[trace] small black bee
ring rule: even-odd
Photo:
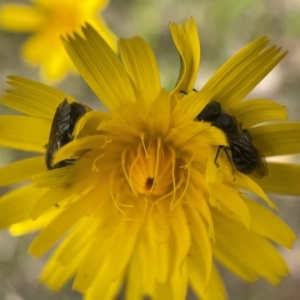
[[[66,98],[58,107],[55,112],[50,133],[49,137],[49,141],[46,147],[46,165],[49,170],[66,166],[74,163],[77,159],[69,159],[53,164],[53,160],[56,152],[63,146],[73,140],[73,133],[75,126],[77,122],[89,109],[88,107],[76,102],[68,103]]]
[[[237,121],[235,117],[223,111],[221,105],[217,102],[211,100],[196,118],[199,121],[211,122],[212,125],[224,131],[227,137],[230,147],[220,145],[217,152],[215,160],[217,166],[217,159],[221,150],[224,149],[226,154],[229,159],[235,166],[237,170],[245,174],[255,172],[262,176],[266,176],[267,170],[264,161],[262,157],[252,143],[252,138],[249,132],[241,127],[241,126]],[[228,152],[229,150],[231,153],[231,158]]]

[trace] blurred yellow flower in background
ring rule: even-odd
[[[295,238],[294,233],[282,220],[259,202],[264,202],[273,208],[277,208],[256,181],[235,169],[223,151],[215,161],[219,146],[229,147],[226,133],[209,122],[195,120],[210,101],[218,101],[226,111],[234,115],[252,135],[255,146],[267,156],[300,151],[299,123],[286,122],[287,115],[283,107],[269,100],[259,99],[241,101],[275,66],[285,55],[277,46],[267,47],[267,38],[258,39],[248,45],[222,66],[200,91],[194,91],[194,85],[200,63],[200,42],[193,18],[184,25],[170,23],[173,40],[181,58],[181,70],[175,89],[169,93],[162,87],[156,59],[150,46],[141,38],[121,39],[118,45],[121,61],[100,35],[88,24],[82,30],[84,37],[75,35],[64,40],[65,46],[77,69],[109,112],[88,111],[78,120],[70,141],[57,151],[53,162],[74,160],[68,166],[46,170],[45,151],[54,116],[65,98],[70,104],[77,100],[58,90],[24,78],[11,76],[8,83],[12,86],[1,99],[2,103],[28,116],[1,116],[0,121],[0,142],[2,146],[40,153],[41,155],[13,163],[0,169],[0,185],[7,185],[30,180],[29,184],[0,197],[0,228],[9,228],[13,234],[21,234],[40,229],[29,250],[33,256],[40,257],[59,241],[61,242],[42,273],[41,280],[54,291],[59,290],[69,279],[74,278],[73,289],[84,294],[86,299],[114,299],[125,282],[126,299],[142,299],[146,294],[154,299],[185,299],[189,284],[200,299],[227,299],[226,290],[215,263],[219,262],[247,282],[254,282],[260,277],[275,285],[289,273],[289,269],[272,242],[290,248]],[[300,175],[300,166],[278,164],[278,168],[269,167],[267,190],[300,195],[300,188],[278,181],[277,170]],[[271,124],[254,126],[262,122],[276,120],[282,123]]]
[[[61,80],[70,72],[75,72],[76,69],[66,53],[61,41],[61,37],[74,31],[79,31],[81,26],[87,21],[94,26],[114,50],[116,49],[116,39],[114,35],[107,26],[105,22],[99,13],[104,10],[108,3],[108,0],[89,0],[85,1],[77,0],[33,0],[33,5],[17,4],[9,4],[3,5],[0,9],[0,28],[18,33],[31,33],[33,34],[24,44],[21,51],[23,59],[30,65],[40,67],[40,74],[43,79],[47,81],[54,82]]]

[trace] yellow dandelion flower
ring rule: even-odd
[[[53,0],[49,1],[41,0],[34,0],[32,5],[20,4],[4,4],[0,9],[0,27],[5,30],[20,33],[31,33],[33,34],[24,44],[22,48],[22,56],[26,63],[33,66],[39,66],[41,75],[44,80],[52,82],[61,80],[70,72],[75,72],[76,69],[66,52],[61,42],[61,36],[74,31],[79,31],[81,26],[87,21],[97,29],[111,47],[116,51],[116,39],[114,35],[107,26],[103,18],[98,14],[106,8],[108,0],[89,0],[85,1],[75,0]]]
[[[81,116],[73,116],[76,99],[51,87],[20,77],[9,77],[9,84],[14,88],[8,89],[0,102],[28,116],[1,116],[0,121],[0,142],[2,146],[37,152],[41,155],[13,163],[0,169],[1,186],[30,180],[31,183],[0,197],[0,228],[9,228],[13,234],[22,234],[35,230],[41,230],[30,246],[29,252],[36,257],[43,255],[59,241],[60,244],[42,272],[41,281],[53,290],[58,290],[68,281],[73,279],[73,289],[82,293],[86,299],[113,299],[126,282],[126,299],[140,299],[147,294],[153,299],[185,299],[189,285],[200,299],[227,299],[226,290],[216,265],[217,261],[247,282],[254,282],[261,277],[275,286],[290,271],[273,243],[290,248],[295,238],[294,233],[283,221],[261,203],[263,201],[272,208],[277,208],[263,190],[300,195],[300,187],[293,181],[280,181],[282,177],[299,178],[300,166],[268,163],[269,174],[264,180],[253,179],[237,169],[238,161],[231,163],[230,140],[225,130],[217,126],[214,121],[199,120],[199,116],[211,102],[218,102],[226,112],[221,111],[221,115],[235,116],[252,135],[254,145],[267,156],[300,152],[300,123],[282,122],[287,117],[284,108],[269,100],[257,99],[241,101],[255,86],[286,54],[276,47],[267,47],[267,38],[261,38],[251,43],[225,63],[199,92],[193,90],[200,58],[200,45],[195,21],[191,19],[185,25],[171,24],[171,34],[181,58],[181,69],[177,85],[171,93],[162,88],[156,59],[150,46],[141,38],[121,39],[118,43],[121,61],[98,33],[89,25],[82,29],[84,37],[77,35],[64,40],[65,47],[80,73],[108,110],[108,113],[90,110],[85,107]],[[51,150],[49,171],[45,163],[45,144]],[[273,119],[279,122],[272,124],[253,126]],[[52,139],[59,142],[58,151],[52,147]],[[59,137],[53,137],[53,127]],[[239,134],[247,134],[239,128]],[[219,147],[223,147],[216,158]],[[65,119],[65,106],[68,112]]]

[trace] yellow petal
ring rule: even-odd
[[[106,132],[110,132],[117,136],[123,140],[125,141],[129,141],[133,138],[135,138],[140,137],[141,133],[138,128],[136,128],[127,122],[123,119],[115,119],[113,120],[105,121],[101,122],[101,124],[96,128],[100,131],[102,130]]]
[[[287,52],[281,52],[281,48],[277,48],[276,46],[271,46],[259,54],[258,58],[255,59],[255,61],[250,63],[250,67],[248,66],[248,72],[242,76],[239,73],[239,77],[235,79],[238,79],[233,89],[227,90],[227,93],[223,95],[224,98],[231,99],[237,101],[241,100],[251,92],[262,80],[287,54]]]
[[[0,186],[4,186],[21,182],[31,179],[33,175],[41,172],[46,171],[45,156],[37,156],[39,157],[34,157],[15,162],[8,165],[0,169]]]
[[[55,158],[53,162],[55,164],[58,162],[71,157],[76,157],[78,153],[82,152],[82,150],[97,149],[102,149],[105,143],[106,136],[95,135],[93,136],[80,138],[73,141],[67,144],[58,150],[55,156]]]
[[[98,276],[96,279],[95,283],[89,288],[85,295],[85,300],[93,300],[98,298],[102,300],[107,300],[116,299],[118,293],[122,287],[123,283],[123,277],[115,281],[108,284],[103,284],[102,278]]]
[[[67,185],[77,181],[79,181],[79,179],[83,179],[83,177],[81,173],[82,168],[87,166],[83,166],[77,162],[76,164],[68,166],[62,168],[58,168],[37,174],[32,178],[35,186],[39,188],[43,188],[47,187],[48,188],[59,187]]]
[[[183,145],[192,139],[197,145],[197,140],[201,141],[200,145],[205,143],[213,145],[227,145],[227,141],[225,136],[223,132],[219,129],[210,125],[209,123],[205,122],[199,122],[189,121],[191,122],[186,122],[170,131],[170,132],[166,139],[167,141],[172,140],[175,145]]]
[[[136,241],[139,226],[137,222],[127,221],[122,221],[114,232],[107,236],[102,246],[103,252],[101,252],[107,256],[97,258],[97,262],[100,259],[103,263],[99,266],[99,262],[94,265],[95,256],[88,255],[81,266],[76,276],[73,286],[74,289],[80,291],[85,291],[93,279],[95,279],[96,274],[99,279],[101,279],[103,285],[106,285],[119,279],[122,275],[131,257]],[[92,253],[99,253],[99,248],[94,248]],[[98,269],[94,267],[98,265]]]
[[[55,255],[52,255],[51,257],[44,268],[40,277],[40,281],[53,291],[55,292],[60,290],[74,275],[76,271],[77,267],[77,263],[75,262],[70,264],[66,266],[60,264],[56,261],[55,260]],[[79,253],[76,258],[79,260],[83,257],[84,253]]]
[[[74,38],[70,37],[66,40],[63,40],[65,46],[73,62],[82,76],[103,103],[113,114],[118,115],[121,108],[135,101],[135,95],[130,80],[128,76],[113,50],[109,47],[100,35],[90,26],[86,24],[86,28],[82,29],[86,40],[76,34]]]
[[[40,230],[44,228],[60,213],[61,209],[61,208],[57,206],[53,206],[52,208],[45,213],[44,213],[42,217],[35,220],[29,219],[26,220],[15,224],[9,227],[11,234],[16,235],[22,235],[26,234]]]
[[[172,112],[171,117],[173,127],[174,126],[178,126],[184,122],[190,121],[194,120],[203,109],[206,105],[211,99],[211,95],[209,93],[201,92],[191,92],[180,100]]]
[[[294,241],[295,241],[296,237],[295,233],[278,217],[272,212],[261,205],[252,200],[244,198],[244,200],[248,207],[250,211],[251,217],[251,229],[258,234],[267,238],[287,248],[291,248]]]
[[[88,219],[88,217],[85,221],[80,223],[70,234],[62,243],[62,244],[55,252],[56,261],[61,265],[67,266],[73,262],[71,261],[77,260],[77,255],[82,252],[86,255],[87,251],[90,247],[89,242],[97,239],[98,235],[97,235],[99,228],[99,223],[95,221],[96,220],[92,218]],[[76,263],[79,267],[80,262]],[[51,276],[51,274],[48,275]]]
[[[166,135],[169,129],[170,123],[170,99],[167,94],[166,90],[161,90],[159,95],[150,105],[150,109],[149,107],[148,112],[145,118],[145,122],[148,122],[149,129],[154,133],[164,136]]]
[[[0,145],[6,147],[28,151],[45,153],[45,146],[48,142],[51,125],[51,122],[41,119],[32,117],[14,116],[0,116]]]
[[[289,270],[285,262],[275,247],[263,237],[251,231],[240,225],[231,218],[224,215],[216,210],[214,210],[213,213],[214,222],[216,230],[216,243],[214,247],[214,253],[217,259],[230,270],[240,277],[249,282],[252,282],[261,277],[274,285],[278,284],[282,277],[286,277],[289,273]]]
[[[132,299],[141,299],[145,295],[149,295],[153,294],[154,290],[154,283],[155,279],[154,279],[151,265],[152,257],[147,255],[145,256],[141,253],[138,247],[137,250],[133,256],[130,262],[128,270],[127,281],[125,292],[125,299],[129,300]],[[139,246],[145,248],[145,243],[140,243]],[[143,267],[141,267],[143,261]],[[143,252],[148,252],[144,250]]]
[[[93,238],[96,234],[97,222],[87,220],[86,222],[82,222],[76,229],[72,231],[55,251],[54,255],[51,257],[43,271],[40,278],[41,282],[45,283],[48,287],[55,291],[59,290],[74,274],[76,270],[77,270],[81,260],[86,256],[86,251],[89,240]]]
[[[29,212],[34,204],[46,191],[45,189],[37,189],[30,185],[29,186],[25,186],[10,192],[6,194],[0,198],[0,228],[3,229],[8,227],[13,224],[23,221],[30,218]]]
[[[189,279],[188,274],[188,269],[186,265],[186,263],[180,271],[181,272],[175,272],[175,273],[172,279],[172,284],[171,288],[173,293],[173,299],[176,300],[181,300],[186,298],[188,290]],[[159,285],[156,289],[160,289]]]
[[[202,283],[201,282],[201,270],[195,268],[194,264],[190,264],[189,267],[189,272],[191,284],[193,290],[200,299],[209,300],[224,300],[228,299],[227,293],[222,278],[217,269],[215,265],[213,265],[209,282],[207,289],[204,292],[201,287]]]
[[[128,283],[128,291],[126,288],[126,299],[135,299],[134,296],[140,298],[144,295],[152,295],[155,289],[156,281],[165,282],[168,275],[170,275],[168,272],[170,264],[168,253],[169,253],[169,248],[167,226],[163,222],[162,217],[158,222],[148,223],[144,231],[141,232],[139,241],[136,248],[136,251],[131,260],[129,268]],[[161,231],[159,232],[152,233],[154,226]],[[157,237],[152,235],[156,233]],[[160,236],[160,234],[165,237]]]
[[[95,28],[101,35],[112,49],[115,52],[117,52],[117,38],[115,34],[111,31],[106,22],[102,16],[93,14],[89,18],[85,17],[82,18],[81,24],[84,24],[88,19],[89,24]],[[98,6],[99,4],[99,0],[95,0],[98,1]],[[87,2],[84,2],[84,7],[86,3]],[[106,0],[104,1],[108,2],[110,1]]]
[[[98,232],[97,233],[97,239],[93,235],[88,245],[85,256],[80,263],[78,270],[73,283],[73,289],[82,293],[86,293],[94,283],[97,278],[99,271],[104,263],[107,256],[106,249],[107,242],[103,238],[103,234]],[[102,278],[102,285],[104,281],[108,284],[110,284]]]
[[[225,85],[228,84],[228,79],[226,82],[226,78],[229,79],[229,75],[234,71],[237,72],[239,65],[243,66],[245,63],[246,65],[255,57],[265,48],[269,41],[267,37],[260,37],[249,44],[239,51],[222,65],[209,80],[202,89],[212,90],[219,89],[215,91],[217,96],[223,89]],[[221,101],[218,96],[218,101],[222,102]],[[219,85],[223,83],[223,87]],[[230,83],[232,80],[230,77]]]
[[[282,163],[268,162],[268,175],[260,179],[255,180],[264,190],[269,192],[286,194],[295,195],[300,195],[300,187],[299,183],[300,173],[300,166],[294,164]]]
[[[235,178],[236,176],[236,185],[241,188],[251,192],[255,194],[265,201],[271,207],[277,210],[279,209],[277,207],[265,193],[260,186],[247,176],[239,172],[237,172]]]
[[[38,31],[45,21],[45,16],[37,9],[33,7],[30,7],[26,5],[14,4],[7,5],[2,5],[0,12],[0,26],[5,29],[12,31],[21,32],[25,32]]]
[[[106,260],[107,250],[106,245],[108,240],[103,239],[105,235],[109,235],[113,232],[111,227],[107,228],[101,228],[101,225],[95,219],[87,218],[84,222],[72,235],[72,237],[64,247],[60,249],[60,253],[57,259],[63,264],[67,264],[72,263],[73,257],[70,257],[70,246],[73,252],[74,248],[74,255],[77,256],[77,251],[81,252],[84,251],[85,255],[78,264],[78,268],[73,285],[73,288],[83,293],[87,292],[97,279],[97,275]],[[113,230],[117,228],[113,226]],[[93,263],[90,263],[92,259]]]
[[[210,91],[214,94],[214,99],[221,103],[225,108],[229,109],[246,96],[283,58],[288,53],[280,53],[281,49],[274,46],[266,48],[269,40],[265,37],[261,37],[251,43],[238,52],[221,67],[210,79],[202,89]]]
[[[201,203],[199,203],[199,211],[201,215],[207,224],[208,230],[208,236],[214,243],[215,239],[215,232],[214,223],[210,212],[210,208],[209,204],[205,201],[201,201]]]
[[[107,221],[108,218],[114,218],[113,214],[110,209],[108,211],[104,205],[103,208],[106,212],[105,220],[98,221],[94,219],[85,221],[86,224],[83,224],[85,228],[88,226],[91,228],[87,229],[87,235],[91,237],[89,243],[84,246],[85,250],[85,256],[79,264],[78,269],[73,285],[74,289],[83,293],[87,292],[92,284],[99,276],[98,274],[101,268],[106,261],[108,254],[108,248],[111,244],[111,242],[115,242],[116,238],[114,233],[117,232],[118,223],[108,224]],[[63,263],[71,261],[67,256],[67,247],[64,252],[66,252],[60,258]],[[102,284],[106,283],[107,285],[111,280],[106,281],[103,277]],[[77,239],[80,239],[80,234],[81,232],[77,230]],[[98,223],[102,222],[106,225],[102,226]],[[88,225],[92,220],[95,224]],[[89,233],[94,233],[94,235],[90,235]]]
[[[186,217],[185,210],[181,208],[176,209],[172,212],[171,225],[173,228],[172,237],[170,240],[169,251],[168,255],[170,256],[171,266],[169,269],[170,274],[177,274],[182,275],[183,270],[186,264],[186,259],[188,255],[190,250],[191,240],[190,226],[188,226],[188,218]],[[208,269],[209,267],[209,261],[208,263]],[[205,231],[205,229],[201,232]]]
[[[170,28],[173,40],[176,47],[179,53],[181,60],[181,65],[180,74],[175,87],[172,93],[174,93],[182,91],[189,92],[193,90],[196,78],[198,73],[201,53],[200,44],[197,28],[197,26],[194,19],[192,17],[190,20],[185,22],[185,28],[180,24],[170,23]]]
[[[36,117],[40,117],[48,119],[52,121],[55,112],[58,106],[66,99],[70,102],[78,102],[73,97],[54,88],[38,82],[25,78],[17,76],[9,76],[8,79],[9,79],[8,84],[14,88],[5,90],[6,94],[1,99],[1,103],[12,108],[29,115]],[[46,133],[49,135],[51,129]]]
[[[49,223],[47,227],[41,231],[33,241],[30,246],[29,251],[34,257],[39,257],[49,250],[59,238],[80,221],[86,213],[87,214],[92,208],[92,202],[94,202],[94,198],[85,196],[80,197],[80,200],[67,206],[53,221]],[[56,199],[59,201],[60,199]]]
[[[243,128],[248,128],[255,125],[260,123],[265,122],[276,120],[283,120],[287,119],[287,111],[285,107],[273,101],[264,99],[250,99],[252,100],[243,101],[234,106],[230,111],[236,118],[242,122]]]
[[[186,298],[186,297],[188,285],[188,271],[186,266],[184,266],[182,271],[181,273],[177,272],[174,275],[168,282],[162,283],[158,282],[156,285],[156,288],[152,296],[153,299],[160,299],[181,300]]]
[[[118,43],[120,54],[125,68],[128,74],[133,82],[137,92],[137,97],[141,99],[142,102],[149,103],[156,99],[159,94],[161,90],[161,85],[159,72],[155,56],[152,49],[150,47],[143,39],[139,37],[134,38],[125,40],[126,39],[120,39]]]
[[[263,155],[268,156],[291,154],[300,153],[300,122],[288,122],[290,123],[285,123],[267,124],[248,129],[253,139],[254,143],[263,154]]]
[[[50,208],[54,206],[54,205],[59,206],[61,201],[67,201],[70,199],[75,200],[82,195],[82,193],[78,194],[78,188],[80,184],[80,187],[82,183],[81,182],[75,185],[65,186],[64,186],[60,188],[53,189],[49,189],[46,193],[37,200],[33,206],[30,212],[30,215],[33,220],[37,219],[40,215]],[[82,189],[83,192],[86,189]],[[86,181],[85,184],[86,186]]]
[[[211,184],[211,190],[212,197],[216,198],[220,205],[220,210],[225,214],[233,214],[244,224],[246,228],[250,229],[251,219],[249,210],[247,206],[237,190],[227,186],[223,184]]]
[[[100,111],[91,111],[86,113],[77,121],[73,134],[75,139],[90,135],[95,135],[99,134],[98,126],[100,125],[103,120],[110,120],[112,116],[107,113]]]
[[[215,161],[218,149],[218,147],[209,147],[208,157],[207,162],[205,173],[206,181],[209,183],[222,183],[223,181],[225,168],[226,166],[225,161],[222,156],[223,156],[222,153],[218,156],[218,160],[217,165]],[[210,202],[215,208],[218,204],[217,199],[210,194],[210,192],[209,191],[210,198]],[[202,151],[198,154],[203,156],[204,152],[205,151]]]
[[[199,212],[195,211],[194,207],[187,207],[188,218],[191,232],[191,237],[193,246],[190,250],[190,255],[187,259],[187,261],[189,272],[193,273],[197,277],[198,285],[198,289],[204,292],[206,289],[210,280],[212,268],[212,252],[211,241],[209,237],[209,230],[202,217]]]
[[[171,261],[173,257],[171,259],[170,252],[170,240],[172,240],[170,227],[168,226],[167,222],[163,217],[157,216],[153,216],[149,222],[149,227],[147,228],[149,231],[150,245],[152,259],[154,263],[154,278],[161,283],[165,283],[168,279],[170,275]]]

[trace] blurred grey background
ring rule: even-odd
[[[196,20],[201,38],[202,53],[201,66],[196,88],[200,88],[219,66],[239,49],[259,36],[266,35],[270,37],[272,42],[289,51],[289,55],[275,69],[255,90],[250,96],[274,99],[288,108],[290,120],[300,120],[300,0],[239,0],[209,0],[203,1],[184,0],[132,0],[128,1],[112,0],[104,15],[111,29],[120,37],[143,36],[150,44],[156,53],[161,72],[163,86],[171,90],[176,81],[180,67],[179,58],[172,41],[167,22],[183,22],[192,15]],[[16,238],[10,236],[8,232],[2,231],[0,235],[0,300],[31,300],[48,299],[62,300],[81,299],[81,295],[71,291],[70,284],[57,294],[52,293],[38,282],[38,275],[47,257],[36,260],[26,252],[34,234]],[[300,299],[300,241],[297,241],[292,251],[280,249],[291,269],[291,276],[284,280],[278,288],[261,281],[253,285],[244,283],[227,271],[222,269],[230,300],[262,300],[266,299],[283,300],[293,300]],[[0,89],[8,87],[5,83],[7,75],[21,75],[32,79],[39,80],[37,69],[31,69],[23,63],[19,55],[21,43],[29,36],[0,31]],[[270,195],[280,209],[279,214],[299,236],[300,232],[300,197],[280,195]],[[79,76],[72,75],[56,87],[96,109],[100,109],[101,105],[93,93]],[[28,157],[34,154],[0,148],[0,166],[22,158]],[[275,158],[300,163],[300,155]],[[0,105],[1,114],[11,114],[16,112]],[[0,4],[16,2],[30,3],[25,0],[0,0]],[[0,188],[0,194],[2,194],[15,187]],[[188,299],[197,299],[190,291]]]

